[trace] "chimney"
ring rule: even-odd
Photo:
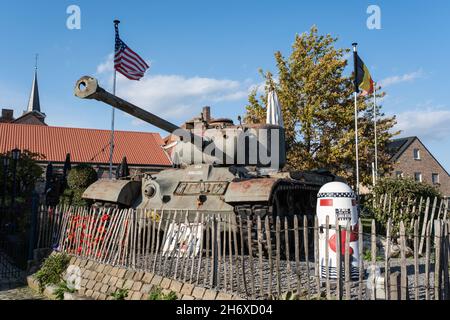
[[[204,121],[209,122],[211,119],[210,108],[209,106],[205,106],[202,111],[203,119]]]
[[[14,111],[11,109],[2,109],[1,118],[2,122],[12,122],[14,120],[13,115]]]

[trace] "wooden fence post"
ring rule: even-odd
[[[320,274],[319,267],[320,269],[319,258],[319,232],[318,219],[317,215],[315,215],[314,226],[314,244],[315,270],[315,274],[317,291],[318,299],[321,297],[321,291]]]
[[[277,285],[277,291],[279,298],[282,294],[281,289],[281,282],[280,263],[280,257],[281,253],[280,246],[280,218],[278,215],[276,218],[276,265]]]
[[[310,299],[310,293],[311,289],[310,282],[310,274],[309,255],[308,226],[308,222],[307,217],[305,214],[303,217],[303,237],[304,237],[303,241],[304,245],[304,250],[306,266],[307,292],[307,299]]]
[[[257,228],[258,246],[259,266],[259,274],[260,292],[260,296],[264,298],[264,290],[263,269],[263,256],[262,243],[263,239],[262,232],[262,227],[261,218],[258,214],[257,221]]]
[[[419,249],[419,255],[422,255],[424,242],[425,240],[427,227],[428,225],[428,214],[430,203],[430,199],[431,198],[427,197],[425,208],[424,218],[423,223],[422,229],[420,242]]]
[[[358,264],[359,268],[358,275],[358,300],[362,300],[363,287],[364,271],[363,246],[364,242],[363,235],[363,226],[360,218],[359,217],[358,222],[358,243],[359,257]],[[385,198],[384,196],[386,203],[386,195]]]
[[[288,290],[290,293],[291,289],[291,277],[292,271],[291,273],[290,256],[290,250],[289,239],[290,241],[289,234],[289,229],[288,218],[284,216],[284,225],[285,253],[285,259],[287,266],[286,270],[287,274],[287,282]]]
[[[297,294],[300,295],[301,293],[301,282],[300,261],[300,250],[299,237],[298,216],[294,214],[294,231],[295,251],[295,264],[297,280]]]
[[[329,228],[330,230],[329,221],[329,217],[327,214],[326,218],[325,235],[324,247],[325,246],[324,251],[325,249],[325,267],[326,287],[326,294],[327,300],[331,300],[331,291],[330,284],[329,269],[330,265],[329,256],[329,243],[328,245],[329,239]]]
[[[373,291],[371,295],[371,300],[376,300],[376,259],[377,255],[376,238],[376,226],[375,221],[376,220],[372,219],[371,228],[371,269],[373,273],[372,285],[372,289]]]
[[[269,280],[268,295],[271,296],[272,294],[272,285],[273,279],[272,281],[273,273],[273,269],[272,254],[271,231],[269,222],[269,218],[267,215],[265,219],[265,224],[266,238],[268,250],[269,264]]]
[[[248,243],[250,268],[250,274],[252,298],[255,299],[255,292],[254,273],[254,269],[252,241],[251,232],[252,234],[252,220],[249,218],[247,218],[247,230],[248,240],[247,238]]]
[[[336,277],[337,281],[336,296],[337,300],[341,300],[342,298],[342,284],[341,275],[342,277],[341,270],[341,232],[339,222],[337,218],[336,220],[335,226],[336,244]]]
[[[346,226],[345,247],[345,257],[344,261],[345,265],[344,264],[345,276],[345,287],[346,299],[349,300],[351,299],[351,295],[350,288],[351,290],[350,281],[351,277],[350,276],[351,271],[350,260],[350,223],[348,220]]]
[[[404,300],[408,300],[408,281],[407,277],[406,258],[406,242],[405,227],[403,221],[400,221],[400,243],[401,249],[400,247],[401,259],[401,299]]]
[[[426,243],[425,264],[425,275],[426,279],[425,288],[425,296],[426,300],[430,300],[430,294],[429,296],[430,286],[430,237],[431,223],[432,222],[428,221],[425,228],[426,234],[425,232]]]
[[[435,235],[434,239],[435,253],[435,259],[434,282],[434,299],[436,300],[440,300],[441,294],[441,256],[442,232],[441,224],[440,220],[434,220],[434,227]]]
[[[414,228],[414,240],[413,238],[414,244],[414,278],[415,296],[415,300],[419,300],[419,270],[418,253],[419,255],[418,248],[418,242],[419,232],[418,234],[419,221],[415,219]]]

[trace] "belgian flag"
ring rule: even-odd
[[[374,82],[372,79],[368,69],[361,59],[356,51],[354,51],[355,77],[355,92],[361,92],[361,96],[372,94],[374,90]]]

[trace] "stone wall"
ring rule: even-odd
[[[132,270],[99,263],[90,260],[72,257],[68,269],[78,267],[79,273],[81,277],[78,293],[79,297],[95,300],[113,300],[111,294],[116,292],[120,289],[128,289],[128,295],[124,300],[148,300],[149,294],[153,287],[158,287],[162,289],[162,293],[168,293],[174,290],[179,300],[234,300],[242,298],[231,294],[208,289],[188,283],[162,277],[158,275],[147,272]],[[37,287],[33,279],[28,279],[30,287]],[[52,287],[46,295],[52,297],[51,294]]]

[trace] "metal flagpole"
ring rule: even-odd
[[[375,146],[375,181],[374,185],[376,184],[378,177],[378,159],[377,140],[377,119],[376,102],[376,84],[374,84],[373,102],[373,106],[374,126],[374,136],[375,142],[374,140]]]
[[[356,81],[357,77],[357,55],[356,57],[357,51],[356,49],[357,43],[353,43],[354,60],[355,70],[354,69],[355,75],[355,84],[354,99],[355,127],[355,138],[356,160],[356,186],[355,188],[357,197],[359,198],[359,160],[358,141],[358,119],[357,98],[357,92],[358,90]]]
[[[112,108],[111,130],[110,144],[110,148],[109,167],[109,179],[112,179],[113,175],[112,176],[112,171],[113,163],[112,165],[113,160],[114,144],[114,125],[115,113],[115,109],[113,106]],[[113,95],[116,95],[116,71],[114,67],[113,89]],[[114,20],[115,31],[116,29],[117,31],[118,25],[120,22],[119,20]]]
[[[113,164],[112,163],[113,159],[114,145],[114,125],[115,113],[115,109],[116,108],[112,107],[111,130],[110,145],[109,170],[109,179],[112,179],[112,168]],[[113,95],[117,94],[116,93],[116,71],[114,70],[113,90]]]

